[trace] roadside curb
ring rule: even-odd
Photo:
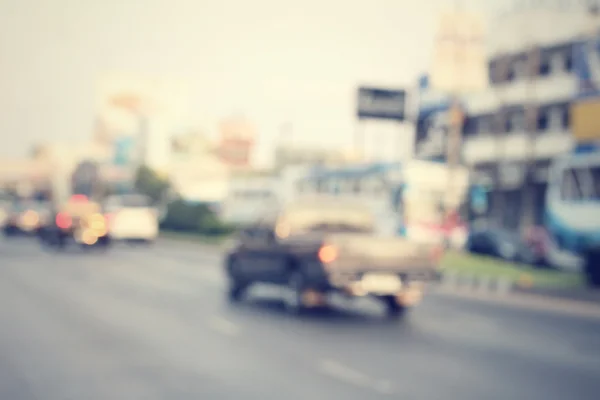
[[[559,299],[583,303],[600,305],[600,291],[593,291],[581,289],[573,289],[536,287],[533,282],[527,279],[518,280],[505,278],[491,277],[464,274],[447,271],[442,273],[438,287],[442,290],[448,292],[458,292],[476,294],[481,294],[489,296],[523,295],[549,299]]]

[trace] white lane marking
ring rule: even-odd
[[[319,372],[332,378],[355,386],[373,390],[384,395],[390,395],[395,393],[392,383],[386,380],[376,380],[363,373],[334,360],[328,359],[323,359],[319,361],[317,368],[318,368]]]
[[[236,324],[221,317],[213,317],[208,320],[209,327],[218,332],[225,335],[230,336],[235,336],[239,335],[241,330]]]
[[[372,385],[372,381],[367,375],[348,367],[334,360],[325,359],[319,361],[318,368],[321,373],[350,384],[362,387],[368,387]]]

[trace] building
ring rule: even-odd
[[[238,173],[230,177],[228,188],[228,195],[221,208],[220,218],[229,223],[243,225],[253,222],[262,211],[281,200],[281,191],[282,181],[280,176],[272,171],[250,171],[243,173]]]
[[[570,104],[576,93],[578,82],[573,70],[573,49],[576,43],[589,34],[590,22],[585,10],[553,10],[530,8],[502,20],[490,33],[488,66],[491,84],[488,90],[460,98],[466,116],[462,134],[462,162],[471,168],[474,184],[485,188],[488,194],[486,207],[480,208],[479,215],[516,229],[530,222],[541,223],[545,207],[544,200],[548,176],[548,167],[553,158],[571,150],[575,144],[570,129]],[[429,87],[427,75],[420,78],[419,109],[417,121],[415,154],[417,158],[445,160],[445,155],[449,98]]]
[[[357,158],[350,153],[345,151],[317,148],[293,146],[279,146],[275,148],[274,160],[275,168],[280,169],[291,166],[307,165],[338,166],[357,161]]]
[[[219,137],[216,150],[218,155],[223,162],[233,169],[250,169],[252,152],[253,152],[257,135],[256,128],[252,122],[245,118],[241,117],[233,117],[223,120],[219,127]]]
[[[186,201],[193,203],[203,203],[219,206],[227,198],[230,175],[230,167],[220,159],[216,151],[216,145],[202,132],[192,130],[171,138],[169,146],[170,160],[167,174],[176,192]]]

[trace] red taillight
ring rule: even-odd
[[[88,201],[88,197],[82,194],[76,194],[71,197],[71,201],[76,202],[86,202]]]
[[[58,228],[62,229],[66,229],[70,228],[72,224],[72,220],[70,216],[70,215],[61,212],[57,214],[56,219],[56,224]]]
[[[322,263],[327,264],[332,262],[336,260],[338,255],[338,252],[336,247],[329,245],[324,245],[319,249],[318,256],[319,259]]]

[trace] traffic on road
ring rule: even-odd
[[[600,357],[600,319],[570,313],[529,308],[526,302],[511,305],[460,298],[430,288],[422,303],[402,320],[387,320],[381,303],[363,297],[349,306],[343,302],[298,316],[288,314],[276,289],[258,285],[249,290],[244,303],[232,304],[227,301],[228,280],[223,268],[224,254],[214,247],[160,240],[152,248],[118,244],[107,253],[81,253],[76,247],[61,253],[49,252],[30,239],[17,238],[0,242],[0,398],[13,399],[110,399],[195,399],[199,398],[244,399],[318,398],[337,399],[416,398],[496,399],[517,398],[540,399],[596,399],[599,391]]]

